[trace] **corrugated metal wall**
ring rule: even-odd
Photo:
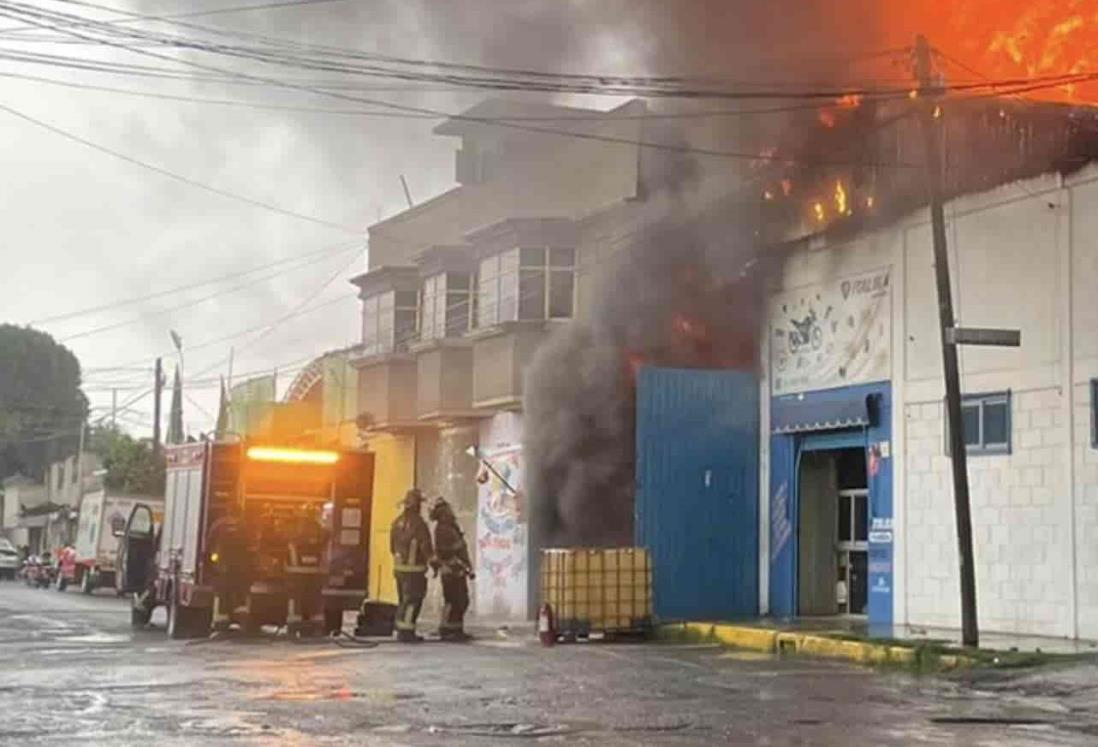
[[[655,612],[660,619],[727,619],[755,616],[758,611],[758,385],[755,374],[741,372],[642,368],[637,387],[637,454],[636,543],[649,549],[653,557]]]

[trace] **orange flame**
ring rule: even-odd
[[[813,205],[813,210],[816,220],[821,223],[826,220],[826,212],[823,203],[817,200]]]
[[[838,215],[850,215],[850,211],[848,203],[848,196],[846,190],[843,185],[840,179],[836,184],[834,196],[834,201]]]
[[[894,1],[883,3],[883,17],[877,20],[886,37],[875,41],[908,46],[916,33],[926,32],[931,45],[941,53],[935,64],[949,81],[1015,80],[1084,74],[1098,69],[1098,8],[1093,0],[926,0],[916,3]],[[1048,87],[1022,93],[1026,98],[1098,104],[1098,80],[1058,81]],[[1010,94],[1010,87],[1001,87],[999,93]]]
[[[781,180],[780,184],[784,195],[788,197],[792,192],[793,185],[791,180],[786,178]]]
[[[828,128],[833,128],[836,124],[835,114],[828,109],[821,109],[818,113],[818,119],[822,125]]]

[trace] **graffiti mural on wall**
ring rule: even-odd
[[[492,469],[482,465],[478,474],[477,567],[477,608],[480,615],[524,618],[526,613],[528,526],[524,503],[522,450],[520,446],[509,446],[486,451],[482,455]]]

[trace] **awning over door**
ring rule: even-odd
[[[795,433],[863,427],[871,424],[870,398],[863,393],[840,389],[783,396],[771,400],[771,429],[774,434]]]

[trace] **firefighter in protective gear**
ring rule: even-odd
[[[443,641],[464,641],[469,639],[463,628],[463,618],[469,606],[469,593],[467,579],[475,578],[465,538],[449,503],[439,496],[434,503],[429,513],[429,518],[436,522],[434,535],[435,557],[431,563],[436,573],[441,575],[444,604],[439,634]]]
[[[290,630],[309,625],[315,615],[321,611],[323,580],[326,574],[322,562],[327,543],[327,533],[322,525],[318,508],[313,505],[305,505],[297,511],[288,534],[286,573],[288,588],[287,625]]]
[[[427,524],[421,516],[422,494],[414,488],[406,493],[403,502],[404,509],[391,526],[391,550],[394,560],[394,572],[398,593],[398,606],[395,624],[398,640],[404,642],[417,642],[423,640],[415,632],[416,623],[426,594],[428,564],[433,555],[431,535]]]
[[[250,550],[243,520],[237,507],[233,506],[226,513],[211,524],[206,535],[207,561],[212,571],[214,591],[214,606],[212,620],[214,629],[226,629],[230,624],[232,615],[246,604],[250,579]]]

